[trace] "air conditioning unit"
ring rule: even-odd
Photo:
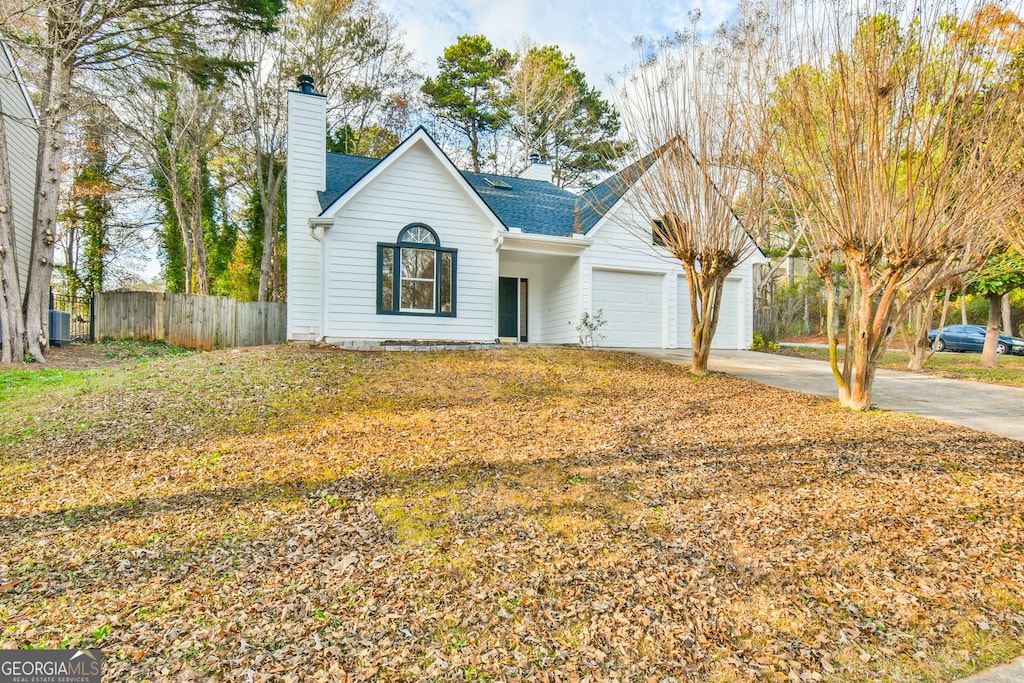
[[[56,310],[49,310],[49,323],[50,345],[60,347],[71,344],[71,320],[70,313]]]

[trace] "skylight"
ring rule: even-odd
[[[496,188],[507,189],[512,189],[512,186],[503,180],[495,178],[496,179],[488,178],[484,178],[484,182]]]

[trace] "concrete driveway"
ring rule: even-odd
[[[1024,389],[974,382],[946,379],[923,374],[886,370],[878,370],[873,390],[873,404],[876,408],[905,412],[996,434],[1024,441]],[[711,352],[710,369],[777,387],[836,398],[839,393],[827,362],[773,354],[748,351],[716,351]],[[686,350],[648,349],[627,349],[674,363],[689,365],[692,355]]]

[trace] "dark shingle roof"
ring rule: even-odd
[[[644,172],[651,167],[657,156],[653,151],[584,193],[578,198],[579,214],[579,229],[584,233],[589,232],[597,223],[622,197]]]
[[[321,210],[325,210],[336,201],[350,188],[379,163],[381,159],[333,153],[326,153],[326,190],[318,193]]]
[[[518,228],[527,233],[555,236],[565,236],[573,233],[573,220],[576,195],[545,181],[533,180],[489,174],[461,173],[508,228]],[[487,183],[487,179],[500,180],[512,188],[499,188]]]
[[[580,196],[547,182],[500,175],[462,172],[463,176],[506,227],[520,229],[526,233],[554,236],[567,236],[575,232],[588,232],[621,197],[635,179],[637,170],[649,168],[654,156],[648,155]],[[332,153],[327,153],[326,191],[318,193],[321,209],[325,210],[379,163],[380,159]],[[487,179],[499,181],[511,187],[505,188],[488,183]]]

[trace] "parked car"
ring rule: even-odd
[[[966,351],[979,352],[983,350],[986,334],[986,327],[978,325],[952,325],[944,327],[940,337],[937,330],[931,330],[928,334],[929,342],[936,351]],[[1024,340],[1004,335],[999,335],[996,348],[997,354],[1011,353],[1024,356]]]

